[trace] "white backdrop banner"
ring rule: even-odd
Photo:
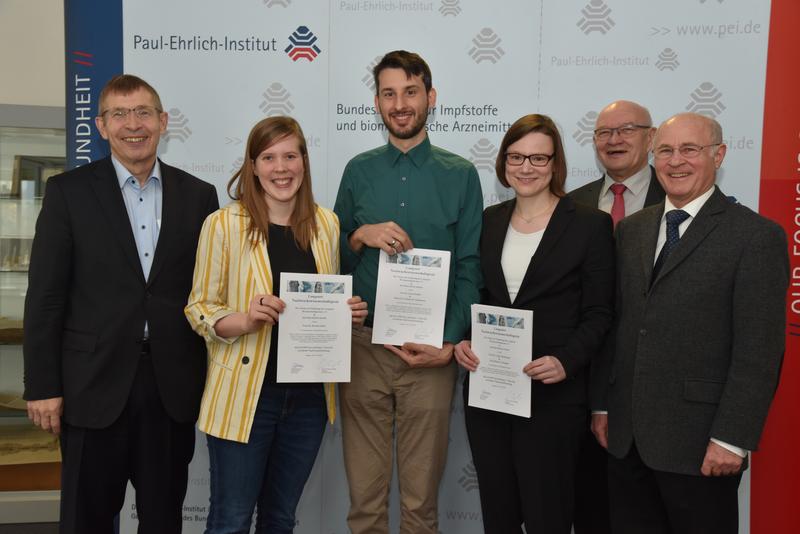
[[[713,116],[722,124],[729,152],[719,180],[724,192],[757,209],[770,0],[577,0],[566,2],[539,0],[328,0],[239,0],[221,3],[208,0],[123,0],[123,71],[141,76],[157,87],[171,120],[160,150],[164,160],[216,185],[223,205],[228,201],[224,186],[242,161],[246,139],[252,125],[265,116],[287,114],[299,120],[308,140],[315,197],[320,204],[332,207],[344,166],[353,155],[387,142],[385,131],[374,107],[371,68],[383,53],[400,48],[420,53],[430,65],[439,100],[427,123],[432,143],[469,158],[479,170],[487,207],[511,196],[497,181],[492,167],[503,133],[520,115],[537,112],[552,116],[561,129],[569,162],[568,191],[602,175],[590,139],[598,110],[615,99],[630,99],[649,107],[656,123],[686,109]],[[339,424],[329,428],[298,511],[297,534],[345,534],[348,497],[342,462]],[[477,483],[465,432],[460,387],[454,397],[448,462],[440,494],[440,531],[445,534],[467,534],[483,532]],[[208,509],[208,470],[205,440],[199,437],[192,467],[184,517],[186,533],[202,533]],[[135,505],[130,491],[120,523],[122,533],[135,532]],[[741,486],[742,532],[748,532],[749,473]],[[395,493],[391,517],[395,530],[398,516]]]

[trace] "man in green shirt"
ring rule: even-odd
[[[393,434],[397,436],[397,457],[401,507],[401,533],[437,533],[437,495],[447,453],[450,408],[457,369],[452,357],[454,344],[462,340],[470,322],[470,304],[478,302],[481,283],[478,250],[483,199],[477,171],[473,165],[461,157],[431,145],[425,127],[429,109],[435,107],[436,91],[432,88],[430,68],[418,54],[398,50],[385,55],[373,70],[376,86],[375,104],[390,135],[388,144],[353,157],[345,169],[334,209],[340,220],[342,271],[353,273],[353,291],[369,303],[370,314],[364,328],[353,328],[351,382],[340,386],[344,454],[351,501],[348,523],[352,533],[388,533],[388,497],[392,471]],[[381,249],[391,255],[416,247],[451,251],[451,260],[443,348],[408,342],[399,347],[371,344],[371,329],[375,300],[379,254]]]

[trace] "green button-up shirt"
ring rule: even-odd
[[[454,343],[461,341],[470,324],[470,305],[480,300],[481,275],[478,252],[482,216],[483,198],[478,173],[472,164],[461,157],[431,145],[428,137],[405,154],[390,143],[354,157],[345,168],[334,209],[341,223],[341,254],[342,272],[353,274],[353,291],[369,303],[369,316],[367,320],[371,324],[375,303],[379,249],[364,246],[359,253],[353,252],[348,242],[351,233],[363,225],[394,221],[408,233],[415,247],[451,251],[451,257],[444,341]]]

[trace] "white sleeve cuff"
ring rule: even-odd
[[[743,458],[747,457],[748,451],[739,447],[735,446],[712,437],[710,440],[716,444],[737,455]]]

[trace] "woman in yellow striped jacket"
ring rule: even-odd
[[[327,416],[332,422],[335,408],[332,384],[276,384],[277,327],[284,304],[278,294],[281,272],[337,273],[339,269],[339,223],[334,213],[313,203],[307,147],[299,123],[288,117],[270,117],[255,125],[249,136],[243,165],[228,184],[228,193],[236,201],[207,217],[199,240],[193,287],[185,313],[195,331],[207,340],[209,367],[198,423],[199,429],[208,435],[211,501],[206,534],[249,532],[254,508],[258,508],[256,532],[291,533],[295,523],[295,509],[319,449]],[[363,322],[367,305],[356,296],[349,301],[354,322]]]

